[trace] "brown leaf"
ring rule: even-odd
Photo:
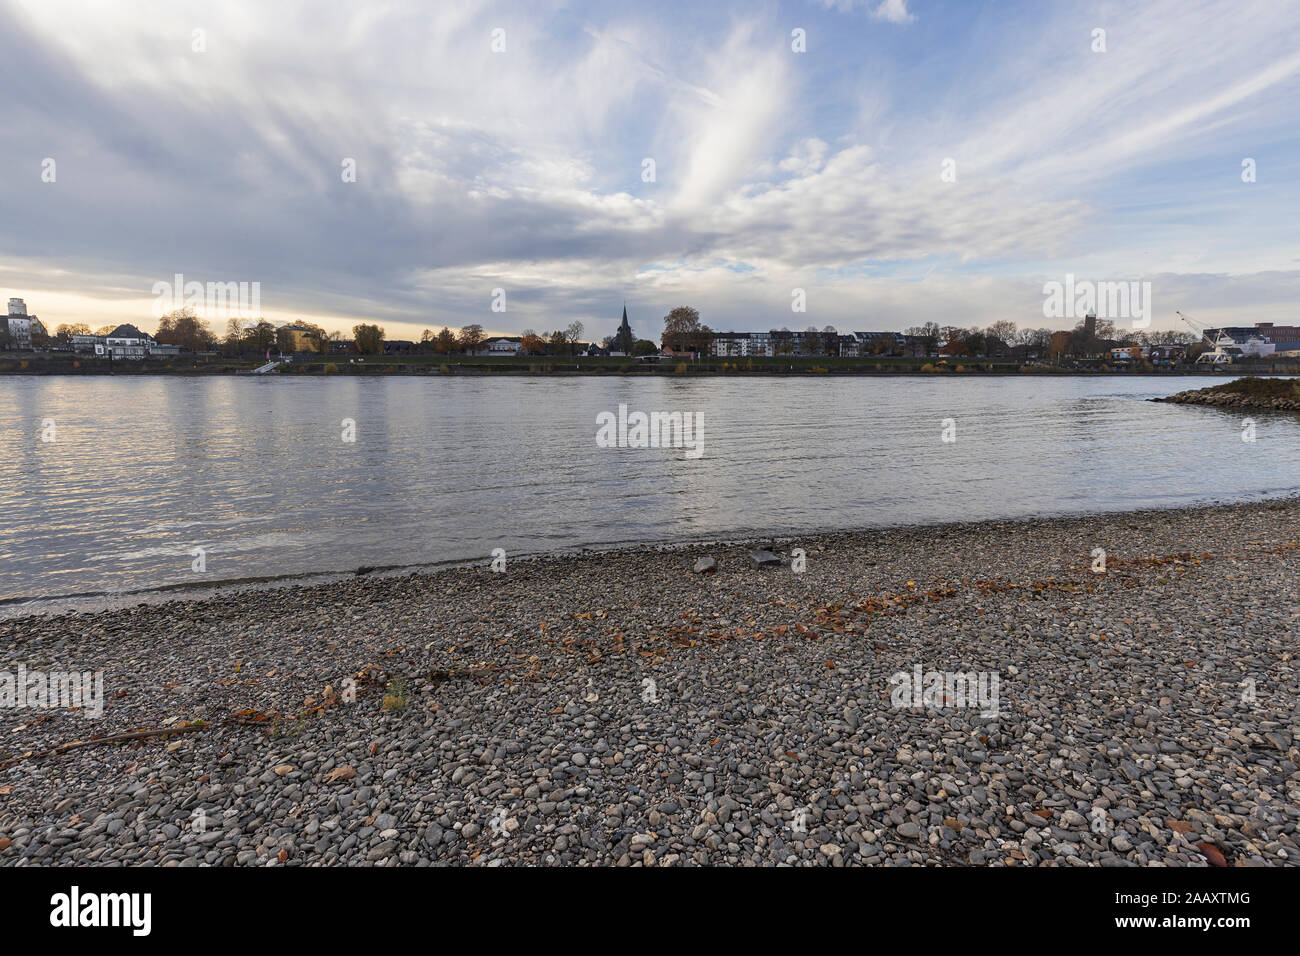
[[[1227,863],[1225,858],[1219,848],[1207,842],[1198,844],[1197,849],[1205,856],[1207,860],[1212,866],[1221,867],[1226,867]]]
[[[6,849],[10,846],[12,841],[7,837],[0,837],[0,852]]]
[[[341,780],[353,779],[356,775],[355,769],[349,765],[344,765],[333,769],[325,776],[325,783],[332,783]]]
[[[1049,808],[1032,811],[1033,815],[1037,815],[1046,820],[1052,818],[1052,812]]]
[[[1183,834],[1190,832],[1193,828],[1189,823],[1171,818],[1168,822],[1169,828],[1178,833]]]
[[[277,855],[277,860],[281,863],[286,862],[289,856],[288,849],[281,849]]]

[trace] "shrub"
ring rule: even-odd
[[[382,704],[383,711],[403,710],[407,705],[405,681],[399,677],[388,682]]]
[[[683,362],[678,363],[675,369],[675,374],[685,374],[687,371],[687,363]]]
[[[925,372],[932,372],[936,371],[936,367],[931,363],[926,363],[921,366],[920,371]]]
[[[334,363],[326,363],[323,370],[325,374],[338,374],[338,366]]]

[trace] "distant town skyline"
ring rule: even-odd
[[[519,10],[469,2],[442,10],[405,2],[373,10],[297,5],[161,3],[132,18],[93,3],[14,0],[0,9],[6,148],[0,152],[0,297],[22,297],[47,325],[153,323],[154,284],[179,272],[203,282],[260,282],[262,316],[273,322],[309,321],[338,332],[372,321],[394,338],[418,338],[422,329],[476,323],[501,336],[583,322],[593,341],[615,331],[625,299],[636,335],[656,339],[669,309],[690,304],[715,331],[778,327],[899,330],[925,323],[982,327],[999,320],[1065,330],[1077,319],[1043,319],[1043,285],[1073,275],[1095,282],[1150,281],[1154,329],[1176,328],[1175,308],[1211,325],[1300,320],[1300,236],[1293,225],[1300,195],[1300,11],[1291,5],[1158,2],[1139,5],[828,0],[764,5],[670,3],[645,10],[544,2]],[[222,335],[226,317],[205,316]],[[799,289],[807,311],[790,310]]]

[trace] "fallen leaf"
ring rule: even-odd
[[[1188,822],[1171,819],[1168,822],[1169,827],[1175,832],[1182,834],[1190,832],[1193,828]]]
[[[355,769],[349,765],[345,765],[336,768],[330,771],[325,778],[325,783],[332,783],[341,780],[353,779],[356,775]]]
[[[1208,843],[1201,843],[1196,847],[1206,858],[1209,863],[1213,866],[1220,867],[1226,867],[1227,863],[1221,851],[1215,845]]]

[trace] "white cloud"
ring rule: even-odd
[[[907,10],[907,0],[884,0],[876,7],[872,15],[878,19],[900,24],[911,22],[915,17]]]

